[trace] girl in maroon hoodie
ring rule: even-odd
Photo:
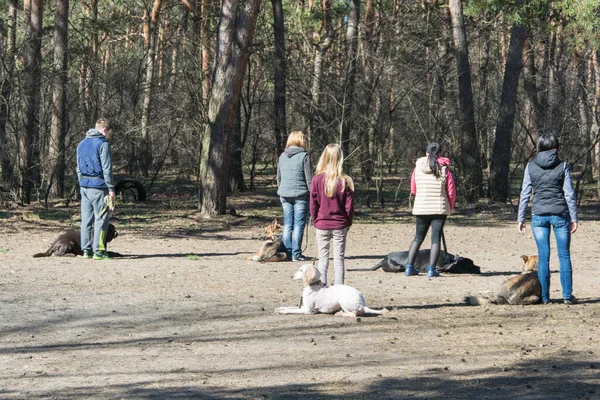
[[[323,283],[327,285],[327,275],[330,245],[333,241],[335,279],[335,285],[344,284],[344,257],[347,233],[353,221],[354,213],[354,186],[352,178],[343,173],[343,154],[341,148],[338,144],[329,144],[324,150],[316,168],[316,174],[313,178],[310,189],[310,211],[313,223],[315,227],[319,261],[318,268]]]

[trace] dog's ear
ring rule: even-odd
[[[529,257],[527,255],[523,255],[521,256],[523,260],[525,263],[527,262]]]
[[[274,228],[277,227],[278,223],[277,219],[274,219],[271,224]]]
[[[303,279],[305,284],[308,285],[317,281],[320,280],[320,272],[314,266],[310,264],[306,264],[305,266],[304,264],[305,270]]]

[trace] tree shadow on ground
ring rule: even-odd
[[[338,382],[306,382],[307,378],[299,374],[297,383],[274,385],[262,385],[254,380],[246,388],[217,386],[211,385],[211,372],[184,368],[161,372],[161,379],[146,379],[138,378],[139,382],[98,386],[74,387],[27,394],[29,399],[55,398],[131,398],[147,400],[198,399],[214,400],[219,399],[240,400],[244,399],[313,400],[352,399],[378,400],[414,398],[421,399],[484,399],[493,400],[516,399],[596,399],[600,391],[600,384],[595,376],[598,365],[594,363],[539,358],[521,362],[502,368],[486,368],[475,370],[445,366],[424,371],[421,377],[392,367],[367,383],[345,380]],[[0,391],[7,398],[18,398],[19,393]],[[367,368],[372,364],[356,362],[356,369]],[[270,365],[268,369],[290,368],[290,365]],[[392,372],[394,377],[382,377]],[[335,369],[335,365],[324,368]]]

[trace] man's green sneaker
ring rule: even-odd
[[[113,258],[111,257],[110,257],[106,251],[100,251],[98,252],[94,252],[93,257],[94,260],[108,260]]]
[[[83,259],[92,259],[93,257],[93,252],[91,251],[84,251],[83,254]]]

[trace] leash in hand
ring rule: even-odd
[[[107,210],[113,211],[115,207],[115,203],[113,199],[110,195],[106,195],[104,198],[104,206],[100,212],[99,215],[100,217],[104,215],[105,214]]]

